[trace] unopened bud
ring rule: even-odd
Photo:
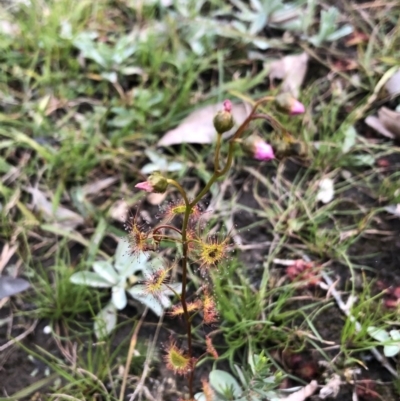
[[[135,187],[144,190],[148,192],[160,193],[164,193],[166,190],[168,186],[168,182],[166,178],[159,172],[153,172],[149,177],[147,181],[136,184]]]
[[[253,134],[247,138],[243,143],[243,148],[247,153],[251,154],[254,159],[262,161],[267,161],[271,160],[275,158],[274,152],[272,146],[263,140],[262,138],[255,134]]]
[[[218,134],[222,134],[225,132],[229,131],[234,125],[234,121],[231,112],[232,108],[232,104],[229,100],[225,100],[223,104],[224,106],[224,110],[218,112],[215,116],[213,120],[213,123],[216,130]]]
[[[150,184],[151,184],[153,188],[153,192],[158,193],[164,193],[166,190],[168,186],[168,182],[166,178],[159,172],[154,172],[149,176],[148,180]]]
[[[284,112],[290,115],[296,115],[301,114],[305,112],[305,106],[291,95],[290,93],[281,93],[275,97],[275,103],[277,107],[280,111]]]

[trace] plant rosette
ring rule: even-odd
[[[165,309],[168,309],[172,305],[169,297],[181,293],[182,287],[181,283],[164,284],[162,290],[156,294],[149,294],[143,285],[135,285],[153,272],[156,265],[163,263],[158,260],[150,261],[148,256],[144,254],[132,256],[129,241],[121,240],[118,245],[113,262],[111,261],[97,261],[93,263],[93,272],[89,271],[77,272],[71,276],[70,281],[75,284],[98,288],[111,288],[112,293],[110,302],[99,312],[95,319],[95,333],[97,338],[102,338],[109,334],[114,328],[117,322],[117,311],[125,308],[128,302],[126,292],[134,299],[152,310],[156,315],[161,316]]]

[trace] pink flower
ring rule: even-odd
[[[289,112],[290,115],[294,115],[303,114],[305,111],[305,106],[299,101],[294,99],[291,105],[291,108]]]
[[[153,186],[147,181],[143,182],[141,182],[135,185],[135,189],[136,188],[149,192],[153,192]]]
[[[275,97],[275,103],[279,111],[283,112],[290,115],[296,115],[301,114],[305,112],[305,106],[299,101],[295,98],[289,93],[285,92],[280,94]]]
[[[233,111],[232,110],[232,104],[230,100],[228,99],[227,99],[223,102],[224,110],[224,111],[229,112]]]
[[[268,161],[274,159],[274,153],[272,148],[269,144],[262,140],[260,140],[255,142],[254,147],[254,152],[253,157],[257,160],[264,161]]]
[[[266,142],[259,136],[257,134],[253,134],[246,138],[243,142],[243,150],[257,160],[263,161],[267,161],[271,160],[275,158],[274,152],[272,146]]]

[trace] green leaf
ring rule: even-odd
[[[118,81],[118,77],[116,72],[114,71],[110,71],[112,72],[103,72],[100,74],[102,78],[103,78],[108,81],[114,84]]]
[[[398,354],[400,350],[400,346],[398,345],[385,345],[383,351],[384,355],[387,357],[392,357]]]
[[[146,294],[144,291],[144,286],[141,286],[137,285],[127,290],[127,291],[131,297],[138,301],[149,308],[150,309],[158,316],[162,315],[164,310],[157,298],[150,294]]]
[[[344,135],[344,141],[342,147],[342,151],[343,153],[347,153],[355,144],[356,143],[357,133],[354,127],[355,126],[350,126],[345,130]]]
[[[387,357],[392,357],[396,355],[400,352],[400,344],[391,344],[389,345],[385,345],[384,348],[384,355]],[[400,334],[399,330],[392,330],[389,332],[392,339],[392,340],[396,341],[400,341]]]
[[[112,285],[116,285],[119,281],[119,277],[117,273],[111,264],[107,261],[97,261],[93,263],[93,269],[99,276]]]
[[[115,307],[119,310],[121,310],[125,308],[127,304],[127,298],[125,288],[122,282],[120,285],[112,287],[112,302]]]
[[[398,330],[391,330],[389,333],[393,340],[396,341],[400,341],[400,331]]]
[[[388,332],[386,330],[378,328],[374,326],[371,326],[367,328],[367,331],[370,336],[379,342],[383,343],[389,341],[390,339]]]
[[[7,173],[13,168],[14,168],[13,166],[6,162],[4,158],[0,157],[0,173]]]
[[[82,271],[84,272],[78,272],[73,274],[70,278],[70,282],[80,285],[85,285],[90,287],[103,288],[108,288],[112,287],[112,284],[106,280],[96,273],[92,272]]]
[[[214,390],[221,395],[231,394],[235,397],[239,397],[242,393],[242,389],[234,377],[230,374],[221,370],[213,370],[209,376],[210,383]]]
[[[127,239],[121,239],[118,244],[117,249],[115,255],[115,268],[119,273],[120,277],[124,277],[128,278],[133,274],[139,271],[145,271],[148,266],[148,258],[145,254],[133,255],[131,250],[130,245]]]
[[[107,337],[112,331],[115,327],[117,322],[117,311],[115,307],[111,302],[106,307],[102,309],[96,317],[94,327],[94,331],[97,338],[100,339]]]
[[[354,28],[350,25],[345,25],[340,28],[327,37],[326,40],[330,42],[339,40],[339,39],[350,34],[354,31]]]

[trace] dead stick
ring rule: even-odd
[[[135,328],[131,338],[130,344],[124,371],[122,383],[120,392],[119,401],[123,401],[126,388],[128,373],[129,375],[129,370],[131,365],[133,354],[134,351],[137,343],[137,339],[139,331],[142,325],[148,310],[148,308],[146,308],[143,313],[140,319]]]

